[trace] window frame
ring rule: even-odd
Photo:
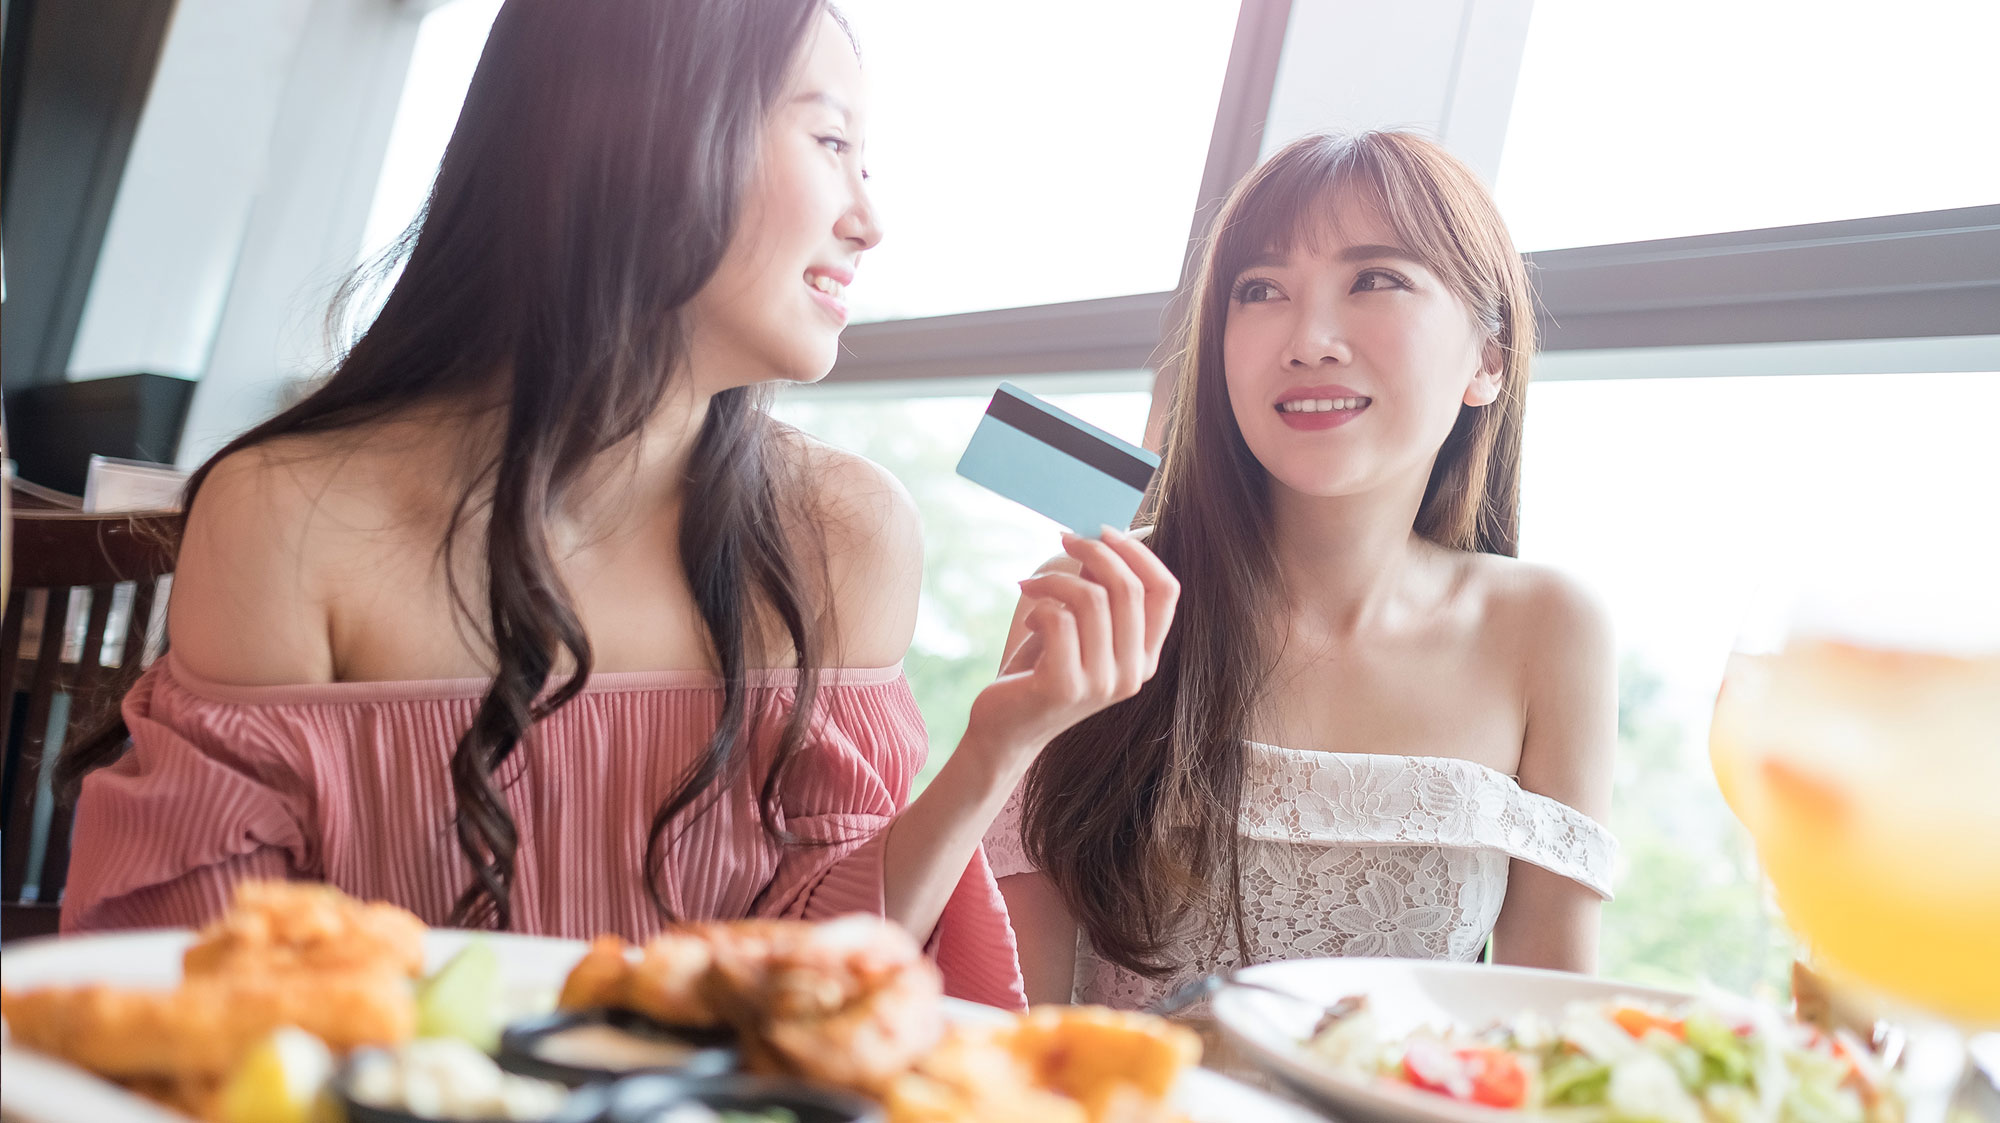
[[[1537,294],[1539,346],[1544,353],[1773,344],[1972,338],[1976,345],[1930,351],[1926,362],[1958,361],[1965,370],[1995,369],[2000,310],[2000,204],[1526,253]],[[1257,160],[1293,7],[1292,0],[1242,0],[1179,284],[1174,291],[859,324],[848,328],[830,383],[849,383],[1158,367],[1209,223],[1228,190]],[[1628,377],[1635,363],[1571,364],[1564,377]]]

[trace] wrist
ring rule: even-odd
[[[944,766],[960,773],[965,780],[985,789],[1011,794],[1046,743],[1023,740],[1017,737],[992,736],[973,723],[961,738],[952,758]]]

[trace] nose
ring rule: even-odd
[[[850,245],[857,253],[872,248],[881,241],[883,234],[878,214],[862,180],[856,176],[852,205],[842,214],[834,229],[834,234]]]
[[[1352,355],[1335,309],[1328,303],[1314,302],[1300,315],[1288,344],[1287,367],[1294,371],[1302,371],[1325,365],[1345,365],[1351,361]]]

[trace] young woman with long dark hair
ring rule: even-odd
[[[1143,546],[1119,534],[1064,541],[1097,577],[1037,577],[1031,627],[1048,645],[979,695],[959,749],[920,799],[907,798],[927,741],[898,668],[914,626],[922,547],[910,499],[881,469],[775,424],[764,411],[766,383],[815,380],[831,369],[856,261],[881,235],[864,189],[862,72],[844,27],[820,0],[510,0],[499,12],[427,205],[385,305],[324,386],[223,449],[192,477],[169,626],[173,646],[125,699],[122,724],[63,756],[63,781],[81,786],[65,928],[199,923],[247,876],[311,878],[406,905],[428,921],[578,936],[642,936],[669,920],[877,911],[930,938],[952,993],[1018,1005],[1019,973],[980,837],[1039,748],[1073,721],[1135,690],[1153,665],[1174,607],[1175,582]]]
[[[1484,186],[1440,146],[1412,134],[1306,137],[1277,153],[1239,185],[1219,217],[1192,298],[1146,541],[1182,582],[1180,614],[1155,676],[1133,697],[1080,722],[1042,754],[986,842],[1017,932],[1030,999],[1143,1006],[1194,976],[1245,962],[1342,954],[1474,959],[1490,941],[1499,961],[1589,971],[1614,842],[1598,823],[1608,806],[1616,702],[1610,643],[1601,613],[1558,573],[1515,561],[1519,450],[1535,320],[1524,267]],[[1039,645],[1023,625],[1008,645],[1017,659]],[[1046,572],[1078,572],[1076,559],[1059,559]]]

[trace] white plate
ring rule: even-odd
[[[181,958],[193,935],[183,929],[10,942],[0,963],[0,984],[12,989],[97,981],[129,986],[171,987],[179,981]],[[188,1123],[183,1117],[137,1097],[82,1070],[9,1044],[1,1047],[0,1113],[10,1123],[61,1123],[87,1118],[95,1123]],[[435,970],[475,936],[488,942],[497,951],[511,1003],[550,1003],[587,945],[582,941],[433,929],[425,936],[426,970]],[[1320,1116],[1199,1068],[1188,1073],[1175,1094],[1176,1105],[1197,1123],[1226,1123],[1254,1118],[1259,1123],[1324,1123]],[[956,1020],[974,1021],[1005,1016],[993,1008],[947,1000],[947,1015]]]
[[[180,980],[182,955],[194,937],[188,930],[147,930],[80,937],[32,939],[9,944],[0,960],[0,985],[13,989],[98,982],[137,987],[173,987]],[[187,1123],[186,1118],[73,1066],[7,1043],[0,1043],[0,1065],[6,1076],[0,1083],[0,1113],[8,1123],[65,1123],[85,1119],[98,1123]],[[585,948],[584,942],[479,932],[499,953],[510,1003],[551,1005],[565,977]],[[459,950],[475,933],[433,929],[425,938],[426,970],[435,970]]]
[[[1280,962],[1251,967],[1240,977],[1327,1005],[1349,995],[1365,995],[1383,1033],[1396,1037],[1426,1027],[1477,1030],[1532,1010],[1553,1021],[1571,1001],[1608,1001],[1621,996],[1668,1004],[1685,1001],[1689,995],[1567,973],[1480,964],[1354,957]],[[1465,1104],[1385,1080],[1359,1077],[1335,1071],[1299,1047],[1320,1017],[1315,1007],[1249,988],[1231,988],[1216,996],[1212,1008],[1225,1033],[1259,1067],[1326,1105],[1349,1123],[1488,1123],[1529,1118],[1528,1114]]]

